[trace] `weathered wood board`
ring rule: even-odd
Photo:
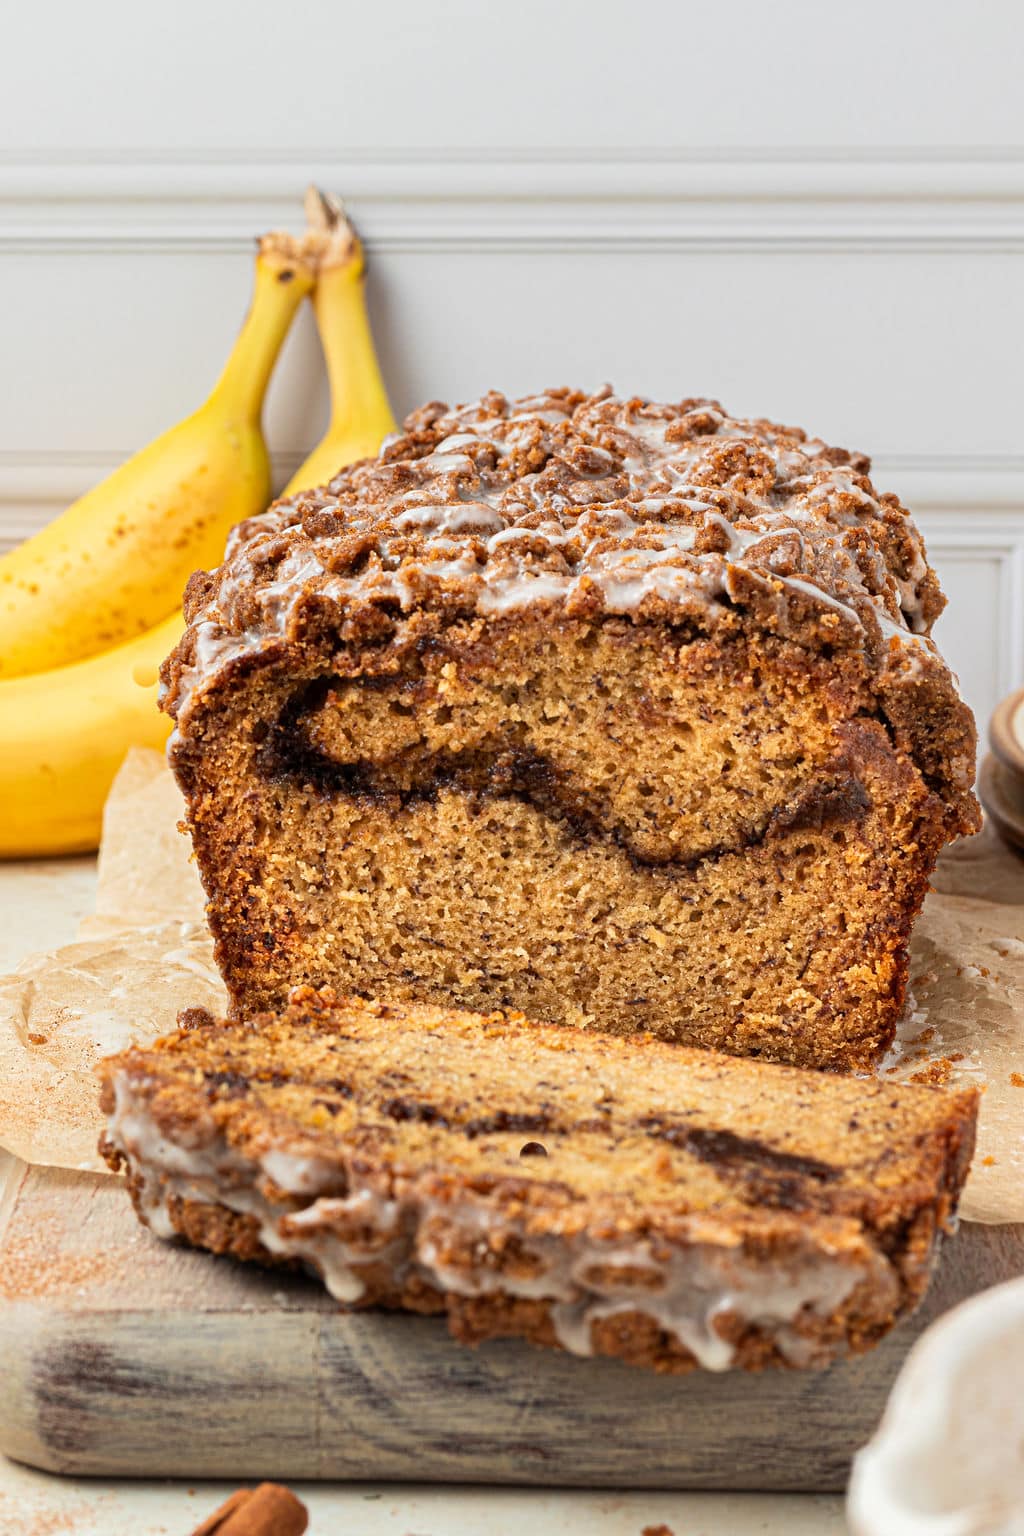
[[[832,1490],[843,1486],[852,1452],[871,1434],[906,1351],[928,1321],[969,1294],[1024,1270],[1024,1227],[965,1226],[947,1246],[925,1307],[873,1352],[823,1373],[705,1374],[666,1378],[611,1362],[587,1361],[509,1341],[470,1350],[452,1343],[441,1320],[377,1313],[343,1314],[315,1282],[247,1268],[160,1242],[139,1227],[117,1180],[32,1168],[15,1175],[0,1223],[0,1451],[40,1468],[76,1474],[249,1478],[442,1481],[693,1489]]]

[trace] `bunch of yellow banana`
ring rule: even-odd
[[[394,425],[378,368],[365,307],[363,250],[337,202],[313,191],[307,203],[311,226],[302,240],[275,234],[260,241],[252,306],[219,381],[202,408],[145,448],[38,534],[0,559],[0,858],[78,852],[97,847],[105,797],[126,750],[134,744],[162,747],[171,724],[157,709],[157,669],[183,632],[179,600],[192,570],[218,564],[231,526],[265,509],[271,494],[270,463],[261,427],[262,405],[275,359],[302,298],[316,288],[315,306],[332,392],[332,414],[327,434],[289,484],[289,492],[321,484],[348,462],[374,452]]]

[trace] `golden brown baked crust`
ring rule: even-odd
[[[156,1230],[241,1259],[312,1264],[343,1303],[446,1312],[454,1334],[469,1343],[504,1333],[667,1370],[821,1364],[872,1344],[923,1295],[939,1236],[951,1220],[973,1148],[977,1095],[805,1072],[659,1044],[533,1024],[520,1017],[467,1015],[346,1000],[305,990],[285,1013],[238,1026],[203,1020],[145,1050],[129,1051],[104,1063],[103,1105],[110,1129],[102,1148],[112,1167],[126,1169],[136,1209]]]
[[[166,706],[178,720],[170,757],[183,789],[221,966],[237,1011],[280,1006],[291,983],[310,982],[411,1000],[520,1008],[535,1015],[826,1067],[864,1067],[890,1043],[905,994],[907,940],[941,845],[976,826],[973,722],[927,632],[943,603],[917,531],[895,497],[875,495],[864,459],[765,421],[737,421],[706,400],[667,406],[558,391],[514,403],[497,394],[455,411],[426,406],[381,454],[237,529],[225,566],[192,582],[189,631],[165,668]]]

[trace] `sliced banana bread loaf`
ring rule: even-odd
[[[343,1304],[447,1312],[452,1333],[469,1343],[504,1334],[671,1371],[695,1367],[818,1366],[871,1345],[920,1300],[940,1235],[951,1221],[973,1148],[977,1095],[777,1067],[638,1038],[618,1038],[496,1014],[485,1016],[332,998],[304,989],[284,1013],[243,1024],[217,1024],[207,1015],[150,1049],[129,1051],[104,1063],[105,1157],[127,1173],[137,1212],[156,1232],[243,1259],[304,1261]]]
[[[300,981],[405,1000],[520,1009],[537,1018],[664,1037],[808,1066],[863,1067],[889,1045],[904,1000],[908,937],[940,847],[975,826],[973,721],[928,633],[943,602],[916,529],[895,497],[875,494],[863,459],[769,422],[733,420],[707,400],[668,405],[560,391],[511,403],[499,394],[458,410],[427,406],[381,454],[239,528],[224,566],[192,580],[188,632],[165,668],[165,707],[177,717],[170,758],[181,785],[223,973],[237,1012],[277,1006]]]

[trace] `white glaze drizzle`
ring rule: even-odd
[[[450,411],[442,420],[443,434],[429,454],[354,467],[322,491],[281,504],[234,530],[210,601],[194,622],[195,658],[177,681],[179,727],[184,727],[191,695],[240,655],[287,636],[299,602],[311,593],[346,610],[357,603],[397,602],[402,610],[456,596],[491,616],[539,603],[568,605],[595,594],[608,612],[632,615],[649,600],[705,611],[737,592],[729,567],[740,564],[769,576],[783,601],[796,594],[838,614],[870,643],[862,615],[872,608],[889,642],[895,639],[901,676],[912,677],[922,655],[915,632],[924,626],[922,585],[929,571],[915,527],[904,519],[910,567],[897,578],[864,530],[892,515],[853,467],[835,464],[825,444],[771,424],[730,419],[715,402],[689,401],[686,410],[617,400],[605,389],[574,409],[557,395],[529,397],[510,404],[497,396]],[[333,544],[354,534],[369,537],[372,552],[353,575],[332,568]],[[303,534],[302,519],[311,513],[333,514],[342,521],[339,533]],[[530,451],[541,468],[527,473],[511,467],[517,454]],[[670,427],[700,418],[700,428],[669,442]],[[562,465],[564,484],[541,483],[552,464]],[[693,547],[705,529],[716,537],[698,553]],[[725,479],[714,454],[733,454]],[[779,536],[789,536],[785,561],[778,557]]]
[[[142,1213],[156,1235],[169,1240],[178,1235],[169,1210],[174,1199],[226,1207],[256,1220],[261,1243],[271,1254],[298,1259],[315,1270],[334,1297],[345,1305],[360,1301],[365,1289],[359,1270],[371,1263],[387,1265],[396,1284],[415,1274],[437,1289],[467,1296],[503,1295],[549,1301],[556,1336],[564,1349],[579,1356],[593,1353],[592,1325],[625,1312],[647,1316],[685,1347],[705,1370],[722,1371],[735,1364],[735,1349],[718,1325],[734,1316],[768,1336],[788,1363],[799,1366],[815,1363],[817,1346],[795,1325],[802,1314],[828,1319],[861,1282],[882,1288],[896,1307],[899,1283],[884,1257],[863,1243],[857,1253],[832,1251],[824,1239],[789,1260],[753,1260],[714,1217],[693,1217],[689,1234],[673,1244],[632,1234],[600,1239],[585,1231],[559,1236],[533,1237],[480,1195],[454,1201],[437,1199],[421,1186],[399,1199],[364,1184],[343,1197],[327,1192],[338,1179],[337,1167],[321,1159],[268,1148],[255,1162],[236,1153],[219,1136],[197,1133],[194,1147],[170,1141],[152,1119],[144,1091],[123,1073],[114,1082],[115,1101],[107,1132],[139,1184]],[[495,1267],[487,1235],[495,1230],[517,1237],[518,1266]],[[458,1267],[444,1263],[444,1245],[454,1243],[461,1253]]]

